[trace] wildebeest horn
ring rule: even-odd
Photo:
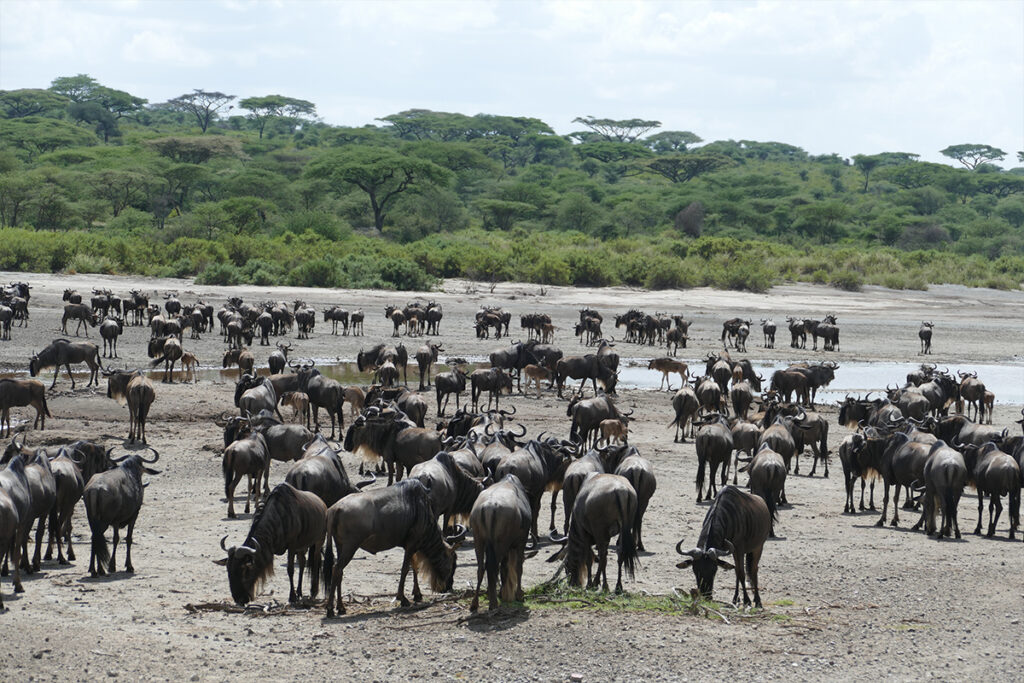
[[[467,532],[467,528],[464,526],[457,523],[454,527],[455,534],[445,537],[445,541],[450,544],[452,544],[464,538]]]
[[[257,551],[255,548],[251,548],[245,545],[243,545],[236,548],[236,554],[241,555],[255,555]],[[256,539],[253,539],[254,544],[258,547],[259,543]]]
[[[153,458],[148,460],[141,456],[139,456],[142,461],[148,464],[152,464],[156,462],[159,458],[159,453],[155,448],[147,446],[148,450],[153,451]]]
[[[518,438],[524,436],[527,430],[525,426],[521,423],[517,423],[523,430],[517,434],[513,431],[509,429],[509,433],[513,436]]]
[[[620,415],[624,417],[628,417],[632,415],[635,411],[635,409],[630,409],[629,412],[621,412]]]
[[[696,557],[696,555],[700,553],[700,548],[694,548],[685,552],[681,548],[683,540],[681,540],[677,543],[676,548],[677,553],[684,556]]]
[[[228,536],[224,535],[220,541],[220,547],[227,553],[227,549],[225,543]]]
[[[542,439],[546,431],[542,431],[536,438],[535,440],[538,441],[542,441]]]
[[[512,405],[512,409],[511,412],[509,412],[505,410],[498,410],[499,414],[500,414],[504,416],[511,416],[516,414],[516,407]]]

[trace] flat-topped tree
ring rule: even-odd
[[[965,144],[951,145],[939,152],[943,155],[956,160],[968,168],[974,170],[981,165],[1004,159],[1007,153],[1002,150],[989,145],[973,143],[963,143]]]
[[[228,111],[233,108],[229,103],[237,97],[214,91],[206,91],[199,89],[194,89],[194,91],[169,100],[166,104],[170,109],[187,113],[195,117],[202,132],[206,132],[210,124],[218,115],[221,110]]]
[[[268,121],[275,118],[286,118],[290,119],[313,118],[317,115],[315,104],[305,100],[278,95],[266,95],[268,96],[246,98],[239,101],[239,107],[250,112],[249,116],[256,124],[261,140]]]
[[[617,120],[593,117],[594,116],[576,117],[573,122],[582,124],[608,141],[631,143],[652,130],[661,126],[661,122],[657,121],[637,119]]]

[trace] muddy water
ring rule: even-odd
[[[918,367],[916,363],[849,362],[841,364],[835,372],[835,379],[826,390],[817,392],[823,401],[841,401],[846,394],[865,394],[870,391],[879,391],[892,384],[903,384],[908,373]],[[997,404],[1024,404],[1024,365],[1008,365],[950,365],[941,367],[955,374],[958,370],[977,372],[987,389],[995,394]],[[647,369],[646,363],[626,361],[619,371],[619,388],[648,390],[658,389],[661,382],[661,373]],[[372,381],[369,373],[360,373],[354,361],[324,361],[316,365],[321,372],[345,385],[366,384]],[[238,368],[226,369],[205,366],[198,371],[200,382],[235,382],[238,377]],[[789,366],[787,361],[753,361],[754,368],[763,376],[770,379],[771,373]],[[487,365],[485,358],[469,356],[467,372]],[[409,383],[414,386],[418,383],[418,370],[414,362],[408,367]],[[703,362],[697,359],[682,359],[693,369],[703,369]],[[74,372],[76,381],[88,382],[88,372]],[[440,364],[432,368],[432,375],[449,370],[448,365]],[[149,375],[155,379],[162,377],[162,371],[149,370]],[[52,370],[48,370],[42,379],[48,385],[52,378]],[[11,377],[26,377],[27,373],[0,374]],[[672,375],[673,387],[677,389],[679,380],[677,375]],[[62,369],[59,384],[66,382],[66,375]],[[268,374],[267,368],[259,368],[259,374]]]

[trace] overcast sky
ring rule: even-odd
[[[1008,152],[1004,167],[1016,166],[1016,152],[1024,148],[1024,1],[958,2],[614,2],[570,1],[378,2],[129,1],[121,2],[0,0],[0,89],[45,87],[57,76],[86,73],[107,85],[159,103],[197,87],[242,96],[281,94],[313,101],[325,123],[359,126],[408,108],[538,117],[562,134],[581,129],[574,116],[661,120],[663,130],[691,130],[703,138],[790,142],[814,154],[904,151],[940,162],[939,148],[962,142],[992,144]]]

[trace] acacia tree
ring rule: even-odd
[[[311,102],[304,100],[277,95],[269,95],[260,97],[251,97],[239,101],[239,107],[250,112],[249,117],[256,123],[259,133],[259,138],[262,139],[265,127],[269,120],[276,118],[290,118],[294,119],[306,117],[311,118],[316,117],[316,106]]]
[[[612,142],[623,142],[630,143],[634,142],[640,137],[650,131],[661,126],[661,122],[657,121],[637,119],[617,120],[597,118],[589,116],[573,118],[573,123],[581,123],[595,133],[599,135],[605,140]]]
[[[966,143],[964,144],[952,145],[940,151],[943,155],[956,160],[973,171],[983,164],[1001,160],[1005,158],[1006,152],[998,148],[984,144]]]
[[[339,194],[355,186],[367,194],[374,217],[374,225],[379,231],[383,229],[388,209],[394,200],[403,193],[422,184],[444,184],[450,177],[449,171],[428,160],[404,155],[392,149],[356,146],[340,150],[329,150],[310,163],[306,171],[307,178],[327,180]]]
[[[214,91],[207,91],[196,89],[191,93],[184,94],[166,102],[167,107],[175,111],[179,111],[194,115],[203,134],[206,132],[210,124],[222,109],[228,111],[233,108],[229,103],[237,97]]]
[[[716,154],[688,153],[668,156],[662,156],[641,162],[642,170],[661,176],[674,183],[684,183],[701,175],[712,172],[731,165],[731,161],[727,158]]]
[[[52,111],[64,108],[68,102],[67,98],[47,90],[36,89],[0,90],[0,109],[7,118],[20,118],[45,114]]]
[[[868,189],[869,179],[874,170],[882,166],[897,165],[916,161],[919,155],[910,153],[894,152],[883,152],[883,153],[871,155],[853,155],[854,166],[864,175],[864,184],[861,192],[866,193]]]
[[[654,152],[660,154],[679,152],[687,152],[689,146],[704,141],[700,137],[689,131],[662,131],[646,138],[641,142]]]

